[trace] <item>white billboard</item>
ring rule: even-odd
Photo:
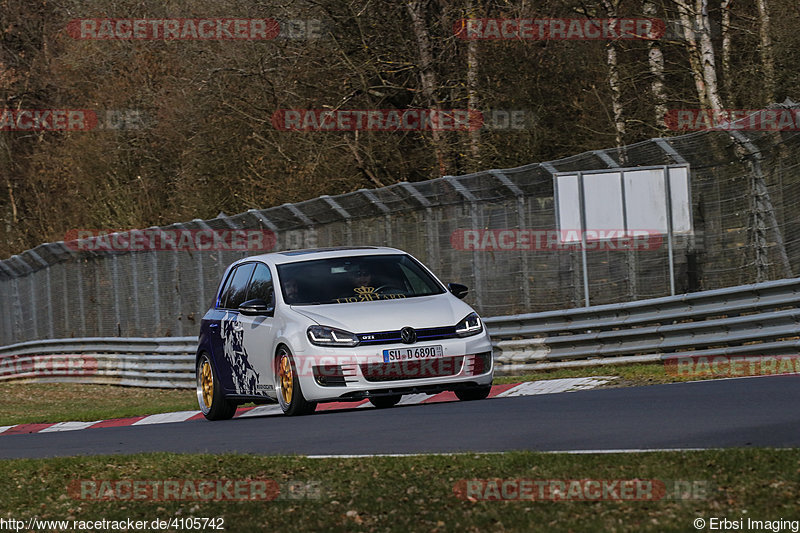
[[[689,165],[655,167],[636,167],[623,169],[555,174],[554,178],[557,224],[564,242],[580,242],[582,232],[586,232],[587,239],[612,232],[623,232],[627,236],[647,234],[669,234],[671,225],[672,233],[690,233],[692,229]]]

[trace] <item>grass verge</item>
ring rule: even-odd
[[[725,375],[695,376],[683,376],[671,375],[665,371],[665,366],[661,363],[650,363],[648,364],[610,365],[600,367],[566,368],[542,371],[516,376],[495,376],[494,383],[499,384],[526,381],[597,376],[614,376],[618,377],[606,387],[635,386],[690,381],[729,377]]]
[[[799,519],[797,497],[800,492],[800,450],[731,449],[690,452],[579,455],[514,452],[502,454],[476,454],[338,459],[316,459],[280,456],[142,454],[138,455],[36,460],[12,460],[0,462],[0,516],[23,520],[33,517],[60,520],[146,520],[194,517],[223,517],[226,531],[450,531],[692,531],[695,518],[754,519],[758,520]],[[455,496],[454,487],[459,480],[492,478],[550,480],[592,479],[603,480],[653,479],[702,483],[705,492],[692,492],[693,499],[667,499],[656,501],[466,501]],[[233,502],[177,501],[88,501],[74,498],[66,488],[77,479],[152,480],[273,479],[284,491],[278,500]],[[294,493],[299,499],[286,492],[288,486],[315,486],[310,494]]]
[[[24,423],[41,423],[71,421],[90,421],[185,410],[198,410],[197,399],[193,389],[157,389],[103,385],[63,383],[5,382],[0,384],[0,397],[4,398],[5,407],[0,415],[0,426]]]

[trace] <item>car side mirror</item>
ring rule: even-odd
[[[469,290],[467,286],[461,284],[455,283],[449,283],[447,286],[450,292],[458,298],[463,299],[467,295]]]
[[[274,313],[274,306],[269,304],[262,299],[252,299],[241,304],[237,310],[242,314],[248,316],[272,316]]]

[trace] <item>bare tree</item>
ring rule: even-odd
[[[703,75],[705,81],[708,100],[713,109],[722,109],[723,105],[719,92],[716,69],[716,60],[711,37],[711,30],[710,21],[708,13],[708,0],[696,0],[696,8],[695,19],[697,24]]]
[[[616,146],[619,147],[623,146],[626,133],[626,125],[623,113],[622,96],[622,92],[617,51],[617,43],[613,41],[609,41],[606,46],[606,58],[608,70],[608,81],[611,94],[612,110],[616,136]],[[618,18],[618,14],[619,0],[601,0],[601,4],[608,18]]]
[[[760,50],[763,70],[764,104],[774,103],[775,97],[775,65],[772,41],[770,34],[770,20],[768,0],[757,0],[757,4],[759,15],[759,33],[761,49]]]
[[[693,6],[690,0],[675,0],[678,9],[685,41],[689,54],[690,64],[698,96],[703,107],[713,109],[723,109],[722,100],[720,96],[716,72],[716,62],[711,35],[710,22],[708,14],[708,0],[695,0]]]
[[[661,129],[666,129],[667,99],[665,88],[664,57],[658,40],[652,39],[648,41],[648,51],[649,67],[652,78],[650,85],[654,103],[655,121],[657,126]],[[654,0],[644,0],[643,5],[643,12],[646,17],[652,18],[656,18],[657,12]]]
[[[406,6],[410,17],[418,48],[420,60],[419,66],[421,87],[427,106],[431,108],[439,108],[439,102],[436,95],[437,81],[436,73],[433,67],[433,60],[431,40],[425,18],[424,0],[407,1]],[[447,175],[447,170],[444,139],[441,133],[434,128],[432,132],[433,142],[438,164],[439,175]]]
[[[725,91],[728,98],[732,98],[732,88],[731,83],[732,79],[731,58],[732,37],[731,26],[731,13],[733,0],[722,0],[721,5],[721,22],[722,42],[721,47],[723,84],[724,82]]]
[[[467,46],[467,80],[468,108],[471,114],[477,111],[480,105],[478,90],[479,58],[478,57],[478,42],[475,40],[469,40]],[[477,168],[480,164],[480,154],[481,132],[480,127],[473,127],[470,131],[470,151],[472,158],[472,167]]]

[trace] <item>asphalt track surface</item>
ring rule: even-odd
[[[124,454],[155,451],[186,452],[325,455],[396,454],[459,452],[618,450],[748,447],[800,447],[800,376],[775,376],[598,390],[520,397],[498,398],[479,401],[400,406],[389,409],[353,409],[322,412],[306,417],[265,416],[218,422],[201,420],[144,426],[134,426],[51,433],[0,436],[0,458],[28,458],[83,455]]]

